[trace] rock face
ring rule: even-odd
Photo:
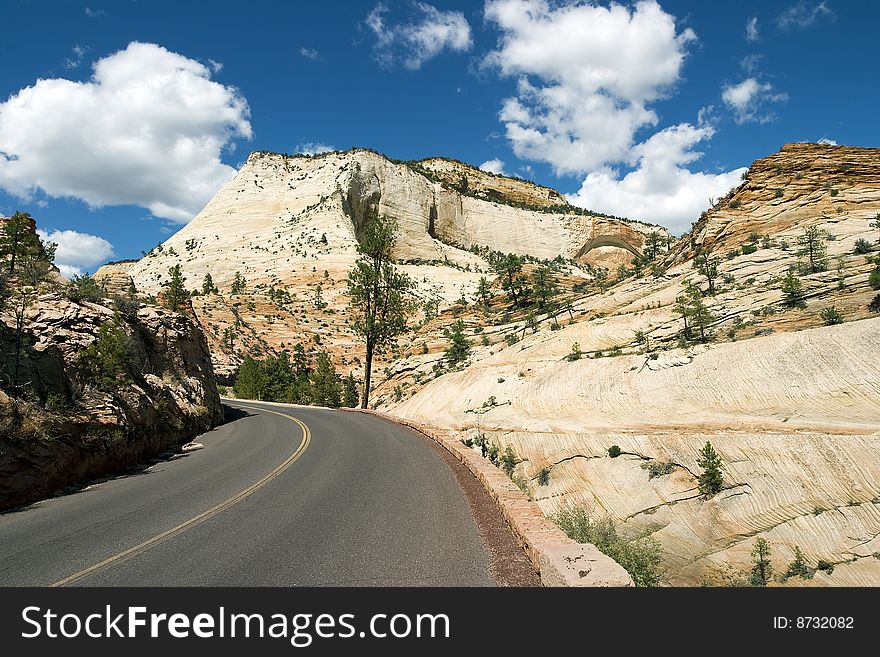
[[[868,307],[877,293],[867,285],[880,234],[873,224],[880,212],[880,150],[796,144],[755,163],[742,185],[705,214],[665,259],[661,273],[621,281],[604,292],[594,288],[573,301],[573,318],[555,331],[551,320],[542,316],[534,333],[525,323],[499,324],[494,311],[463,315],[473,350],[467,366],[438,377],[432,370],[444,342],[424,356],[415,352],[395,365],[396,374],[373,394],[385,412],[459,432],[462,438],[484,433],[503,451],[509,444],[521,461],[517,470],[547,514],[568,503],[586,504],[598,515],[609,514],[627,536],[651,535],[662,544],[669,581],[674,584],[727,583],[747,580],[756,536],[771,543],[775,572],[783,573],[798,546],[814,568],[820,559],[836,565],[832,574],[820,571],[812,580],[791,579],[787,585],[878,585],[880,579],[880,469],[880,316]],[[712,316],[709,343],[679,346],[682,319],[675,309],[676,298],[690,281],[707,290],[707,278],[694,269],[693,254],[697,244],[719,255],[718,293],[702,297]],[[805,258],[798,255],[798,239],[809,225],[826,232],[827,269],[799,275],[806,297],[803,308],[789,308],[783,301],[781,280]],[[697,490],[698,450],[709,440],[724,460],[725,489],[708,499]],[[825,327],[820,310],[836,307],[845,323]],[[858,239],[874,245],[869,254],[855,253]],[[577,360],[568,359],[576,342],[583,356]],[[607,448],[619,445],[623,454],[611,459]],[[549,472],[549,484],[539,485],[541,471]]]
[[[208,272],[221,293],[194,301],[195,311],[210,340],[216,369],[221,375],[233,372],[243,352],[258,355],[288,347],[292,335],[315,340],[342,357],[352,352],[353,339],[340,313],[345,307],[345,280],[357,255],[357,236],[367,220],[381,213],[397,220],[399,229],[395,255],[402,268],[418,282],[420,298],[448,305],[462,294],[471,297],[481,276],[493,277],[487,261],[469,249],[484,248],[533,256],[538,259],[575,258],[586,264],[629,262],[642,248],[646,233],[662,228],[589,213],[569,205],[559,193],[524,181],[492,175],[462,164],[440,159],[411,163],[394,162],[372,151],[356,150],[310,157],[253,152],[239,172],[188,225],[138,262],[113,267],[130,275],[139,291],[157,294],[172,265],[180,263],[189,288],[199,288]],[[236,271],[248,279],[247,293],[232,298],[229,293]],[[285,289],[292,297],[290,303],[278,304],[266,297],[270,288]],[[234,327],[238,347],[224,346],[223,332]],[[311,301],[319,284],[326,309]]]
[[[103,264],[95,273],[93,278],[103,286],[105,292],[109,297],[126,295],[131,289],[133,285],[133,281],[128,271],[129,267],[137,261],[135,260]]]
[[[35,501],[65,487],[132,466],[184,442],[218,424],[223,418],[206,342],[199,328],[186,316],[144,304],[118,317],[118,326],[124,334],[128,364],[125,374],[113,386],[98,385],[96,372],[79,364],[82,353],[94,342],[102,325],[114,322],[114,310],[98,304],[72,302],[57,294],[42,295],[28,311],[25,326],[26,346],[19,377],[32,401],[14,400],[4,394],[0,398],[0,509]],[[2,315],[3,371],[10,372],[14,341],[14,324],[11,317]]]

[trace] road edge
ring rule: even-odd
[[[544,515],[537,503],[533,502],[502,472],[443,430],[371,409],[344,408],[338,410],[369,414],[406,427],[438,443],[467,467],[487,491],[541,578],[544,587],[634,587],[633,580],[622,566],[590,544],[580,544],[570,538]]]

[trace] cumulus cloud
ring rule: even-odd
[[[504,162],[497,158],[486,161],[479,165],[480,170],[494,174],[505,175],[504,166]]]
[[[442,11],[429,4],[419,2],[412,4],[413,14],[407,22],[391,24],[386,20],[388,9],[385,4],[379,3],[368,15],[364,23],[372,33],[375,39],[374,49],[377,60],[384,65],[392,65],[398,61],[411,70],[419,69],[424,63],[446,50],[461,52],[469,50],[473,44],[470,26],[461,11]]]
[[[301,47],[299,51],[301,56],[311,60],[315,60],[319,57],[319,52],[315,49],[305,48],[307,47]]]
[[[794,29],[805,29],[810,27],[817,22],[824,19],[830,20],[834,20],[835,16],[833,11],[829,8],[826,1],[816,2],[809,2],[806,0],[801,0],[779,15],[776,19],[776,24],[781,30],[786,31]]]
[[[596,210],[648,221],[662,221],[676,228],[688,225],[709,203],[709,196],[719,197],[738,181],[741,171],[716,174],[694,173],[687,168],[702,155],[692,149],[698,142],[711,138],[714,129],[703,123],[710,108],[703,109],[698,127],[687,123],[664,128],[640,143],[635,138],[640,131],[657,127],[660,119],[651,105],[671,93],[679,79],[688,46],[698,38],[691,29],[678,30],[674,17],[664,12],[655,0],[644,0],[631,7],[615,4],[606,7],[589,4],[563,5],[542,0],[488,0],[484,17],[501,31],[497,48],[485,59],[484,65],[517,80],[516,95],[504,100],[499,116],[505,127],[508,140],[518,158],[548,162],[558,174],[578,174],[586,176],[579,191],[568,198],[573,203]]]
[[[647,105],[661,97],[678,79],[686,44],[697,37],[690,28],[678,33],[673,16],[666,14],[654,0],[639,2],[632,10],[619,4],[606,7],[587,5],[555,6],[544,0],[490,0],[485,6],[485,17],[502,31],[498,48],[489,55],[485,64],[496,67],[503,76],[517,78],[517,96],[505,99],[500,116],[517,156],[549,162],[559,174],[585,172],[609,162],[627,158],[637,129],[656,125],[658,117]]]
[[[754,42],[759,40],[760,36],[757,16],[753,16],[748,19],[745,30],[745,39],[749,42]]]
[[[126,49],[96,61],[91,79],[82,83],[63,79],[41,79],[0,103],[0,188],[27,200],[39,189],[49,196],[79,198],[93,207],[131,203],[148,209],[154,216],[187,223],[236,171],[221,161],[221,153],[232,146],[233,139],[252,137],[247,101],[236,90],[211,80],[211,71],[205,65],[154,44],[131,42]]]
[[[739,183],[745,168],[719,174],[690,172],[685,166],[699,159],[702,154],[693,150],[698,143],[712,137],[714,130],[709,126],[696,127],[688,124],[682,124],[661,130],[633,149],[633,154],[639,159],[636,168],[620,179],[610,169],[591,172],[584,181],[579,191],[568,199],[573,204],[592,209],[599,208],[614,215],[646,219],[666,226],[676,233],[683,233],[710,203],[710,199],[718,199]]]
[[[44,242],[51,242],[57,245],[55,263],[63,275],[68,278],[83,274],[83,268],[90,268],[107,260],[114,252],[113,246],[106,240],[97,236],[70,230],[55,230],[49,232],[38,228],[37,233]]]
[[[336,150],[334,146],[321,143],[311,142],[298,144],[293,151],[297,154],[309,155],[310,156],[331,152]]]
[[[788,99],[788,95],[784,93],[773,93],[773,86],[767,82],[760,82],[756,77],[749,77],[737,84],[725,85],[722,90],[722,100],[733,111],[736,124],[751,122],[766,123],[777,118],[774,114],[763,109],[767,104],[783,102]]]

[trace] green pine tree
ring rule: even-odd
[[[170,279],[161,286],[165,288],[164,293],[164,305],[169,309],[177,312],[189,297],[189,294],[185,287],[185,278],[182,273],[180,264],[176,264],[168,269]]]
[[[327,353],[323,351],[318,354],[315,370],[311,373],[312,389],[312,400],[315,405],[337,408],[340,406],[340,400],[342,392],[342,387],[337,373]]]
[[[343,406],[351,408],[356,407],[358,403],[358,395],[357,384],[352,373],[349,373],[347,377],[344,379],[343,386]]]
[[[240,365],[236,375],[233,387],[237,398],[250,399],[263,400],[266,388],[267,382],[261,363],[248,356]]]
[[[464,324],[461,319],[451,325],[450,330],[445,330],[444,333],[450,342],[444,353],[447,361],[450,365],[454,365],[463,361],[468,357],[471,347],[469,340],[464,336]]]
[[[714,449],[711,442],[707,441],[706,445],[700,450],[700,457],[697,461],[697,465],[704,470],[698,477],[699,489],[702,494],[708,496],[714,495],[722,490],[723,484],[723,475],[722,470],[723,464],[721,459]]]
[[[770,546],[765,539],[759,537],[756,541],[752,554],[754,561],[752,572],[751,582],[753,586],[765,586],[770,582],[773,571],[772,565],[769,560],[771,552]]]

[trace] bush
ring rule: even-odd
[[[820,311],[820,316],[825,325],[834,325],[843,323],[844,321],[843,315],[833,306],[831,307],[826,307]]]
[[[508,477],[512,477],[517,463],[516,455],[511,446],[509,444],[505,449],[502,459],[502,467]]]
[[[612,458],[616,458],[621,455],[622,451],[618,445],[613,445],[608,448],[608,455]]]
[[[811,579],[813,576],[813,572],[809,567],[803,554],[799,547],[795,546],[795,558],[789,565],[782,579],[787,579],[793,577],[800,577],[804,579]]]
[[[871,288],[875,290],[880,290],[880,265],[870,273],[868,281]]]
[[[857,254],[862,255],[870,253],[872,250],[872,246],[870,242],[862,238],[856,240],[854,247],[854,253]]]
[[[85,301],[95,303],[99,302],[104,296],[104,290],[103,286],[86,273],[80,276],[74,276],[67,285],[65,289],[65,293],[68,299],[75,302]]]
[[[753,244],[744,244],[741,250],[743,255],[754,254],[758,249],[757,245]]]
[[[829,575],[833,573],[834,565],[825,560],[820,559],[817,565],[817,569],[825,572]]]
[[[880,313],[880,295],[876,295],[870,303],[868,308],[871,312]]]
[[[652,460],[646,464],[642,465],[642,468],[647,470],[649,475],[649,479],[664,476],[670,474],[675,468],[675,464],[670,462],[656,461]]]
[[[549,484],[550,478],[550,468],[543,468],[538,475],[538,484],[541,486],[545,486]]]
[[[102,323],[95,340],[81,352],[79,363],[81,368],[88,373],[89,381],[105,389],[112,390],[131,381],[128,375],[128,366],[130,361],[128,345],[128,338],[122,327],[122,322],[118,312],[112,320]]]
[[[564,358],[570,362],[578,360],[582,357],[582,354],[580,346],[578,342],[572,343],[571,352]]]
[[[497,466],[499,461],[499,448],[496,444],[492,444],[488,447],[487,454],[488,458],[492,464]]]
[[[637,587],[657,587],[661,581],[661,553],[659,543],[652,538],[646,537],[631,541],[626,541],[618,535],[614,521],[607,517],[600,520],[593,519],[589,511],[583,506],[570,506],[561,509],[550,518],[571,538],[579,543],[591,543],[598,549],[621,565],[631,576]]]

